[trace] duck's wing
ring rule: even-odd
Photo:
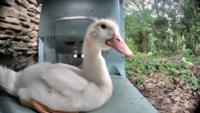
[[[69,69],[74,72],[78,75],[81,76],[82,70],[80,68],[67,64],[59,63],[56,65],[59,65]]]
[[[68,111],[87,111],[93,109],[97,107],[104,102],[104,98],[101,90],[93,83],[88,81],[84,78],[76,74],[76,73],[69,69],[55,64],[52,65],[52,66],[40,73],[40,76],[43,81],[41,81],[44,86],[46,87],[37,87],[33,90],[31,90],[31,92],[33,96],[33,100],[35,100],[48,107],[55,110]],[[37,84],[33,84],[37,86],[39,85]]]
[[[85,79],[77,74],[71,70],[67,68],[63,68],[53,67],[51,68],[46,71],[42,72],[40,76],[41,76],[42,79],[46,81],[46,82],[51,88],[60,92],[61,94],[63,90],[67,88],[68,89],[74,90],[77,91],[81,91],[85,89],[89,84],[89,82]]]

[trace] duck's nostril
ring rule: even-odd
[[[118,39],[117,37],[117,41],[120,41],[119,37]]]
[[[108,44],[108,40],[107,39],[105,43],[106,43],[107,46]]]

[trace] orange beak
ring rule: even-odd
[[[124,54],[130,57],[133,57],[133,54],[129,48],[121,37],[122,36],[117,35],[114,31],[113,35],[114,36],[110,39],[106,41],[106,44],[111,47],[118,51],[119,52]]]

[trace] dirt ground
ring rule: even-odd
[[[160,76],[162,73],[158,71],[159,72],[153,72],[149,75],[152,76],[148,79],[146,79],[144,83],[138,85],[135,80],[134,75],[130,80],[131,82],[146,98],[160,113],[194,113],[194,111],[196,108],[197,104],[200,99],[200,89],[196,91],[189,87],[190,86],[183,81],[182,81],[177,77],[173,77],[172,81],[170,82],[174,83],[172,85],[168,85],[163,81],[162,76]],[[195,66],[190,66],[189,68],[193,76],[200,77],[200,65],[193,65]],[[165,60],[167,59],[172,61],[177,64],[177,63],[181,63],[181,60],[176,58],[166,57],[162,57],[158,58],[152,58],[159,61]],[[158,76],[153,76],[156,74]],[[148,59],[147,57],[144,59]]]

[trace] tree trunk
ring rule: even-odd
[[[147,39],[148,39],[147,35],[147,31],[145,29],[145,52],[147,55],[148,44]]]
[[[182,44],[182,49],[181,53],[183,54],[183,47],[184,49],[183,44],[183,36],[181,36]]]
[[[195,39],[195,50],[197,49],[197,39]],[[198,52],[196,51],[195,51],[195,53],[196,57]]]
[[[194,49],[196,48],[194,47],[195,45],[193,32],[191,30],[192,33],[190,35],[190,42],[189,47],[191,51],[192,49],[192,55],[196,54],[195,53]]]
[[[154,0],[154,5],[156,10],[157,18],[159,15],[159,11],[158,7],[157,0]]]
[[[167,35],[167,31],[166,33],[167,27],[165,25],[165,42],[164,46],[165,50],[164,48],[165,51],[168,50],[167,47],[167,39],[168,41]]]
[[[200,47],[199,49],[200,42],[199,44],[199,38],[197,42],[197,46],[198,56],[200,53],[200,49],[199,51]]]
[[[177,50],[177,54],[179,54],[179,41],[178,36],[176,31],[176,44]]]
[[[156,48],[157,52],[158,52],[158,42],[157,40],[155,44]]]
[[[144,35],[142,34],[141,49],[141,52],[145,52],[145,48],[146,40]]]
[[[170,34],[168,32],[168,49],[170,49]]]
[[[196,55],[195,51],[196,47],[195,41],[195,37],[196,36],[192,35],[193,36],[192,41],[193,45],[192,43],[192,47],[193,55]]]
[[[149,45],[149,40],[147,36],[147,54],[149,50],[148,46],[149,48],[148,43]]]

